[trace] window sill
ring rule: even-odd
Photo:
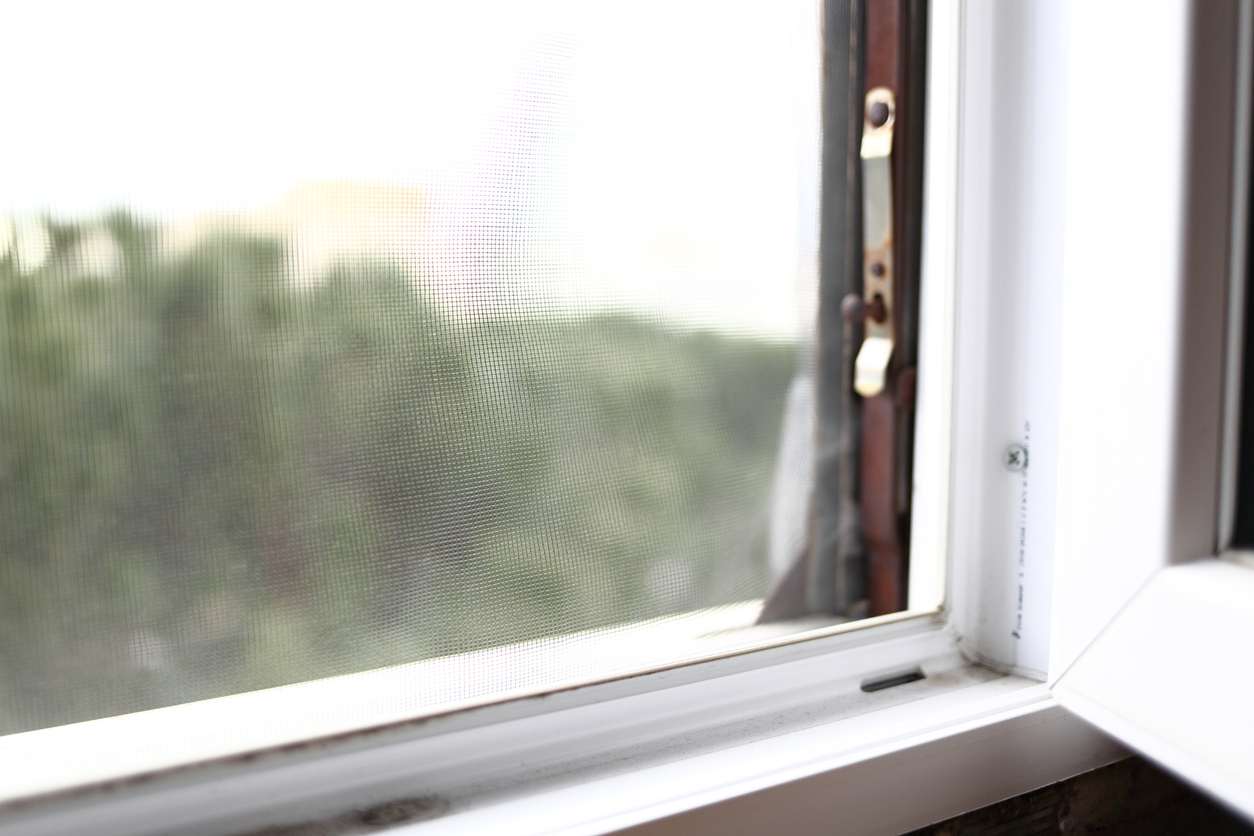
[[[814,618],[757,625],[761,601],[749,601],[672,617],[520,643],[353,674],[0,737],[0,809],[25,799],[158,774],[172,769],[415,722],[535,694],[562,691],[630,673],[643,672],[833,632],[862,629],[865,622],[839,627],[843,619]]]
[[[244,833],[270,826],[324,820],[405,798],[431,819],[411,826],[426,832],[604,833],[635,826],[659,833],[719,826],[722,832],[758,832],[783,826],[791,833],[828,832],[834,820],[848,833],[897,833],[1046,784],[1121,757],[1123,750],[1060,707],[1041,684],[966,664],[940,618],[926,614],[698,663],[304,744],[298,744],[9,805],[0,818],[0,833]],[[871,693],[859,689],[864,678],[918,664],[927,679]],[[143,750],[143,740],[118,747]]]

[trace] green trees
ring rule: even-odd
[[[292,282],[282,241],[224,233],[183,252],[164,251],[159,230],[119,213],[99,225],[49,224],[49,254],[35,270],[10,253],[0,259],[0,732],[16,731],[370,668],[749,598],[763,593],[766,495],[783,396],[792,371],[794,348],[680,329],[623,316],[448,319],[423,294],[424,278],[384,264],[341,264],[307,287]],[[110,242],[104,268],[83,257],[88,240]]]

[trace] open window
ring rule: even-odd
[[[1250,216],[1251,8],[1248,3],[1198,3],[1172,41],[1181,76],[1167,105],[1151,118],[1172,134],[1154,153],[1179,181],[1178,191],[1159,183],[1153,201],[1134,206],[1148,158],[1105,168],[1102,175],[1082,164],[1076,177],[1095,176],[1091,183],[1077,183],[1074,233],[1075,279],[1088,285],[1086,304],[1099,311],[1116,294],[1138,294],[1134,315],[1115,318],[1090,348],[1115,347],[1133,357],[1153,345],[1131,379],[1102,381],[1073,354],[1064,397],[1070,395],[1070,443],[1076,458],[1063,465],[1060,478],[1059,564],[1068,574],[1060,607],[1085,614],[1067,621],[1056,608],[1054,691],[1064,705],[1244,813],[1254,817],[1254,772],[1241,754],[1254,732],[1244,699],[1251,683],[1245,646],[1254,610],[1254,575],[1243,556],[1250,543]],[[1153,228],[1163,228],[1171,257],[1153,276],[1126,264],[1106,279],[1095,275],[1114,264],[1097,253],[1110,245],[1082,227],[1091,216],[1078,203],[1099,191],[1113,192],[1121,217],[1113,233],[1120,242],[1145,241]],[[1120,444],[1137,453],[1118,467],[1119,476],[1098,476],[1099,465],[1083,462],[1084,450],[1096,450],[1117,424],[1122,427]],[[1087,510],[1098,480],[1118,480],[1118,494]],[[1071,328],[1085,328],[1095,321],[1078,305],[1067,311]],[[1074,117],[1095,116],[1095,101],[1076,105]],[[1135,526],[1111,523],[1134,510],[1143,516]],[[1116,406],[1136,390],[1139,403]],[[1081,415],[1086,413],[1102,416],[1096,426]]]
[[[1118,524],[1168,507],[1175,380],[1203,386],[1205,376],[1173,377],[1178,274],[1189,20],[1186,3],[1130,21],[1112,12],[978,0],[888,4],[831,1],[822,7],[732,7],[587,10],[581,5],[439,11],[485,41],[465,54],[434,27],[324,18],[283,19],[315,67],[354,64],[324,44],[361,35],[368,65],[436,60],[430,105],[459,117],[448,68],[480,84],[510,56],[492,45],[522,36],[540,44],[482,121],[483,143],[448,144],[451,160],[483,155],[441,202],[390,189],[382,199],[335,184],[334,205],[396,210],[358,224],[404,256],[415,216],[453,234],[445,259],[397,258],[364,284],[359,257],[320,262],[318,249],[278,249],[254,228],[342,232],[344,218],[319,215],[307,193],[287,215],[264,200],[191,243],[197,266],[250,288],[243,310],[229,293],[175,293],[163,301],[169,328],[124,328],[92,345],[132,347],[139,334],[198,340],[195,350],[152,354],[185,390],[204,389],[247,340],[205,322],[281,324],[267,349],[284,364],[255,367],[257,401],[217,399],[208,413],[164,402],[165,415],[194,419],[180,454],[204,464],[203,440],[231,431],[277,456],[294,437],[312,451],[313,476],[226,497],[214,520],[259,521],[280,557],[309,542],[303,524],[266,530],[264,509],[325,494],[333,501],[312,520],[400,574],[364,591],[333,570],[311,579],[276,563],[277,589],[327,584],[318,602],[342,616],[355,597],[397,622],[427,606],[456,621],[476,607],[531,599],[553,609],[564,631],[517,610],[456,653],[419,658],[338,657],[358,673],[190,702],[0,737],[1,833],[253,833],[290,825],[351,830],[405,825],[419,832],[800,832],[900,833],[1118,759],[1126,750],[1058,703],[1080,705],[1074,661],[1145,577],[1102,556],[1135,553],[1160,566],[1164,527]],[[769,298],[746,296],[755,262],[665,234],[633,248],[614,236],[667,215],[726,223],[750,250],[773,232],[812,282],[814,354],[727,324],[748,297],[754,323],[773,311]],[[91,307],[127,284],[109,280],[120,233],[19,217],[6,251],[21,287],[7,313],[64,289],[78,318],[38,317],[35,324],[113,321]],[[799,364],[818,406],[815,503],[778,501],[775,460]],[[347,379],[338,404],[389,440],[374,457],[341,439],[342,426],[255,428],[271,385],[300,400]],[[594,190],[536,173],[589,174],[553,163],[589,136],[550,130],[586,102],[602,108],[611,164]],[[654,283],[626,281],[597,302],[630,303],[628,315],[551,314],[605,253],[659,272]],[[411,114],[385,91],[328,71],[305,102],[313,134],[336,146],[328,105]],[[862,562],[868,448],[849,453],[872,410],[882,409],[878,533],[885,594]],[[873,139],[893,127],[891,157],[892,261],[866,257],[868,181],[883,171]],[[594,523],[585,558],[622,561],[636,585],[553,573],[566,556],[526,545]],[[475,588],[474,562],[407,589],[405,555],[499,548],[509,572]],[[554,487],[513,463],[562,463],[556,475],[588,490],[556,520],[508,500]],[[215,659],[214,638],[240,611],[212,595],[183,609],[180,638]],[[195,22],[240,47],[234,63],[197,56],[206,73],[263,61],[265,50],[227,12]],[[273,660],[328,661],[281,618],[252,635]],[[645,441],[649,421],[695,408],[661,452],[708,451],[710,466],[678,470]],[[884,378],[857,409],[858,358],[887,322],[892,330]],[[1121,334],[1135,372],[1115,381],[1092,355],[1093,335]],[[124,660],[153,674],[172,657],[158,631],[124,644]],[[1111,107],[1141,132],[1120,153],[1089,153]],[[54,348],[29,359],[35,366],[102,356],[65,350],[55,329],[33,329],[16,346]],[[154,481],[150,503],[182,502],[230,472],[209,467],[186,485]],[[679,300],[720,316],[679,315],[666,294],[713,263],[720,281]],[[689,66],[661,47],[686,31],[729,61]],[[452,273],[455,289],[417,310],[407,294],[423,271]],[[899,34],[897,58],[861,72],[857,57],[878,30]],[[555,228],[608,223],[597,249],[566,251]],[[1101,462],[1122,432],[1137,450],[1115,490]],[[331,353],[281,339],[298,319],[340,343]],[[690,143],[711,100],[738,130]],[[414,406],[464,392],[491,420]],[[394,324],[380,344],[351,312],[367,302]],[[517,523],[518,531],[440,523],[468,510]],[[80,46],[111,55],[109,21],[87,21]],[[340,525],[361,491],[380,511],[371,526]],[[788,189],[752,191],[757,164],[785,168]],[[174,608],[156,584],[126,591],[135,607]],[[248,134],[238,122],[180,125],[229,142]],[[691,530],[690,485],[708,486],[701,541]],[[918,286],[878,286],[882,305],[919,331],[877,311],[873,280],[907,278],[917,260]],[[708,214],[684,203],[683,186],[714,183]],[[322,307],[282,302],[288,270]],[[658,515],[633,531],[613,509],[635,504]],[[383,160],[398,132],[383,124],[366,139]],[[558,444],[529,432],[536,415],[559,420]],[[168,284],[169,262],[148,260],[135,276]],[[301,142],[272,155],[277,173],[300,164]],[[1107,312],[1132,300],[1141,326],[1112,323]],[[420,435],[413,426],[493,428],[490,433]],[[764,44],[784,31],[810,32],[771,57]],[[1091,96],[1091,78],[1119,79],[1120,97]],[[88,102],[110,102],[103,75],[85,80]],[[110,579],[69,573],[63,580],[111,593]],[[412,412],[413,425],[378,417],[375,402]],[[408,512],[426,503],[434,524],[411,532]],[[658,203],[608,206],[617,188]],[[413,362],[412,342],[438,347],[435,363]],[[485,449],[503,469],[476,470],[470,451]],[[100,613],[69,605],[59,630]],[[819,65],[844,98],[819,97]],[[588,44],[575,35],[592,20],[606,40]],[[443,498],[424,492],[432,480],[462,485]],[[644,600],[616,611],[615,595],[636,590]],[[670,161],[662,177],[641,162],[654,153]],[[761,380],[775,381],[771,399],[747,395]],[[608,425],[560,421],[571,414],[607,417]],[[526,281],[541,272],[554,282],[533,294]],[[485,594],[456,610],[466,583]],[[117,395],[102,383],[84,410]],[[598,362],[625,372],[622,378],[596,378]],[[587,621],[582,592],[605,606]],[[59,424],[27,422],[33,441]],[[680,361],[679,382],[651,377]],[[230,549],[208,526],[198,542]],[[681,552],[709,563],[658,562]],[[812,128],[780,126],[806,111]],[[133,78],[159,77],[137,58]],[[772,529],[781,505],[795,524]],[[16,462],[39,446],[6,448]],[[175,257],[182,238],[160,233]],[[809,192],[789,178],[810,171]],[[432,639],[414,633],[402,653]]]

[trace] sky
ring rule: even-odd
[[[254,3],[36,3],[8,9],[0,70],[6,80],[6,130],[0,138],[0,211],[17,220],[43,211],[64,219],[89,217],[120,206],[168,223],[207,213],[264,212],[309,183],[389,184],[423,196],[409,246],[423,248],[444,273],[444,299],[455,307],[470,289],[489,302],[575,309],[621,308],[691,324],[793,339],[810,317],[817,232],[819,77],[818,11],[813,0],[640,0],[631,4],[535,0],[440,2]],[[504,240],[510,254],[487,265],[481,253]]]

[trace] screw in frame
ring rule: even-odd
[[[1002,463],[1006,470],[1012,472],[1018,472],[1024,470],[1028,464],[1028,450],[1024,445],[1017,443],[1012,443],[1005,448],[1002,455]]]

